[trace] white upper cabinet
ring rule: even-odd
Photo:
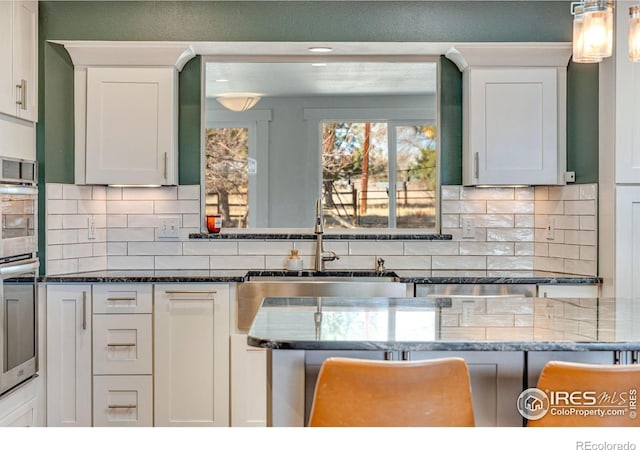
[[[89,67],[87,71],[86,114],[86,184],[163,185],[177,184],[177,71],[174,67],[162,68]]]
[[[144,185],[178,185],[178,74],[186,62],[196,54],[187,44],[140,42],[78,41],[53,41],[63,45],[69,53],[74,64],[75,164],[75,184]]]
[[[456,63],[463,74],[463,185],[513,185],[517,184],[538,185],[565,184],[564,175],[566,168],[566,68],[571,52],[570,43],[529,46],[522,44],[486,44],[461,46],[451,50],[446,56]]]
[[[0,62],[0,112],[33,122],[37,121],[38,108],[37,69],[38,21],[38,1],[0,1]]]

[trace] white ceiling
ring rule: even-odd
[[[323,66],[312,66],[312,59],[301,62],[206,62],[206,93],[210,98],[226,93],[252,92],[261,94],[266,97],[271,96],[355,95],[400,95],[433,94],[436,90],[436,62],[382,61],[346,61],[342,59],[333,61],[329,56],[321,60],[327,64]],[[229,80],[224,82],[215,80]]]

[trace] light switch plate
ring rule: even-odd
[[[159,218],[158,234],[158,238],[180,238],[180,221],[179,217],[173,216],[175,217],[163,217]]]

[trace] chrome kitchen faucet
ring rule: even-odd
[[[317,272],[321,272],[325,270],[325,262],[337,260],[340,258],[332,251],[325,251],[323,247],[323,236],[324,230],[322,206],[322,200],[318,199],[316,203],[316,214],[314,232],[316,236],[316,245],[314,263],[314,270]]]

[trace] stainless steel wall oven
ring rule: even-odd
[[[33,161],[5,158],[0,158],[0,397],[16,386],[34,376],[38,369],[38,319],[37,283],[39,272],[39,264],[37,256],[37,163]]]

